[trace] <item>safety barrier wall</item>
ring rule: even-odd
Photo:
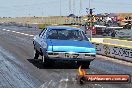
[[[11,26],[25,27],[34,28],[38,29],[42,29],[46,26],[49,25],[56,26],[60,24],[50,24],[36,23],[25,23],[17,22],[19,23],[11,22],[0,22],[0,25]],[[68,26],[80,28],[80,26],[78,25],[65,25]]]
[[[21,22],[17,23],[13,22],[13,23],[8,22],[10,23],[6,22],[2,23],[0,21],[0,25],[11,26],[26,27],[27,27],[39,29],[39,24],[37,23],[19,23]]]
[[[103,41],[105,43],[115,44],[127,46],[132,46],[132,41],[123,40],[115,39],[104,38]]]
[[[76,19],[72,17],[62,16],[63,17],[57,16],[52,16],[54,17],[50,16],[52,17],[24,17],[10,18],[0,18],[0,22],[6,22],[6,23],[10,22],[14,22],[19,23],[19,22],[24,23],[35,23],[48,24],[69,24],[77,22],[79,20],[76,20]]]
[[[92,38],[92,41],[90,42],[101,43],[106,43],[118,45],[126,46],[130,47],[128,46],[132,46],[132,41],[124,40],[117,39],[107,38]]]
[[[98,54],[99,54],[110,57],[123,60],[132,62],[132,47],[126,47],[118,46],[113,44],[101,43],[93,43],[96,49],[97,53]]]

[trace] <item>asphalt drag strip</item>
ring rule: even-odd
[[[37,35],[40,30],[24,28],[16,27],[10,28],[6,27],[2,27],[0,30],[0,88],[132,88],[132,84],[89,84],[81,85],[77,83],[76,77],[78,73],[78,67],[77,67],[75,62],[57,62],[52,65],[48,66],[44,66],[41,60],[41,55],[38,60],[34,60],[33,57],[33,46],[32,42],[33,40],[33,36],[27,36],[30,35]],[[132,75],[132,66],[127,64],[122,64],[122,62],[118,63],[113,58],[113,61],[109,60],[112,58],[97,57],[90,65],[90,69],[86,68],[86,72],[89,74],[123,74],[128,74]],[[29,35],[24,35],[23,33],[27,34]],[[7,30],[2,30],[2,29],[6,29]]]
[[[1,46],[0,48],[0,88],[19,88],[17,87],[22,88],[35,88],[39,86],[37,85],[41,83],[38,80],[32,76],[26,71],[24,70],[22,66],[23,66],[23,64],[17,60],[16,59],[16,58],[4,49]]]

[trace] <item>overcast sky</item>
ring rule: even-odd
[[[75,0],[71,0],[71,5],[69,5],[69,0],[5,0],[0,0],[0,17],[11,17],[28,16],[52,16],[65,15],[69,15],[70,13],[74,13],[75,15],[79,15],[86,14],[86,8],[89,7],[89,0],[82,0],[82,4],[81,6],[82,8],[80,10],[80,0]],[[91,8],[95,8],[94,11],[96,13],[106,13],[123,12],[131,12],[132,14],[132,0],[91,0]],[[60,10],[60,1],[61,1],[61,13]],[[75,5],[73,2],[75,1]]]

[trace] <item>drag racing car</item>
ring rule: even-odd
[[[67,26],[48,26],[42,30],[40,34],[35,36],[33,42],[35,54],[34,52],[34,59],[38,59],[39,55],[43,56],[42,57],[43,64],[50,65],[52,61],[53,62],[58,60],[67,61],[75,61],[83,66],[85,66],[89,67],[90,63],[90,62],[94,60],[96,56],[96,51],[94,47],[91,42],[90,42],[82,29],[78,28],[71,27]]]

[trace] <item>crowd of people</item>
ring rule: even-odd
[[[103,16],[97,17],[98,16],[94,17],[93,22],[95,22],[96,25],[104,26],[109,27],[123,27],[123,29],[131,29],[132,23],[132,17],[128,16],[127,16],[123,18],[123,17],[114,16],[108,17],[110,16]],[[112,36],[110,37],[115,37],[116,33],[115,29],[111,29],[109,32],[106,28],[106,30],[104,30],[105,34]],[[86,26],[82,29],[86,29],[84,30],[86,34],[87,32],[87,31],[92,29],[91,26],[92,25],[87,25],[88,23],[86,22],[84,26]],[[121,22],[124,22],[125,25],[122,25]],[[90,18],[88,18],[88,22],[89,22]],[[94,24],[93,25],[94,27]]]

